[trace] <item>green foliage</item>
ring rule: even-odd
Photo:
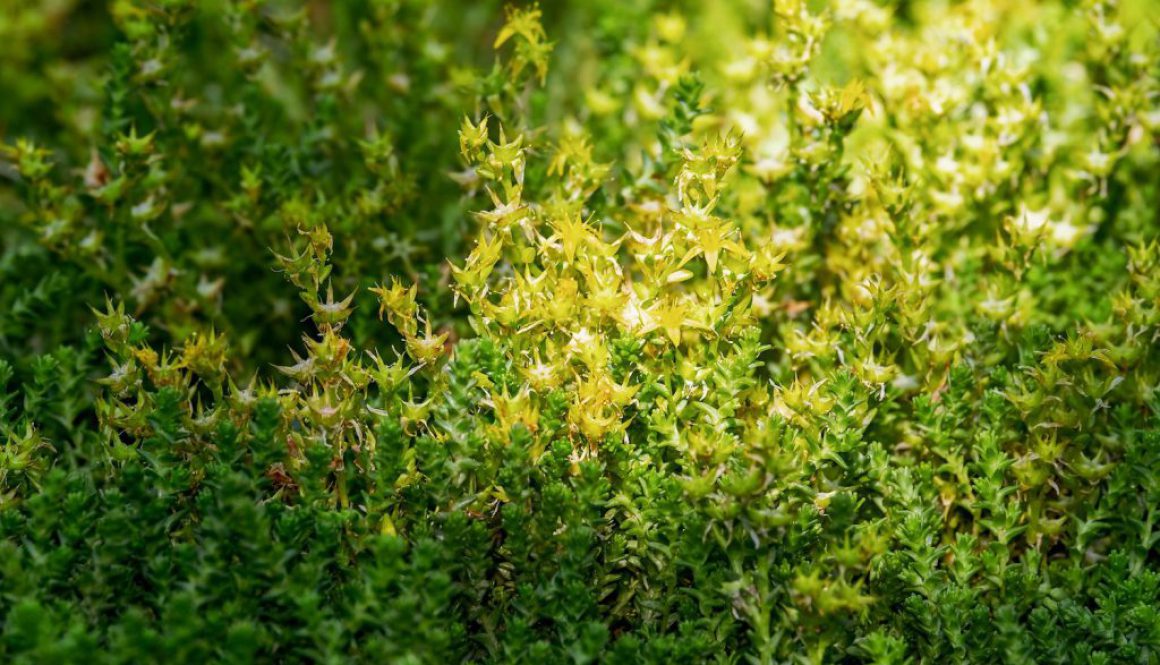
[[[1160,166],[1160,40],[1143,3],[976,0],[968,3],[612,0],[514,5],[446,0],[69,2],[17,1],[0,24],[0,418],[0,656],[5,662],[1152,663],[1160,659]]]

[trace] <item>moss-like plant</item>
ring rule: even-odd
[[[0,134],[0,657],[9,662],[1026,663],[1155,663],[1160,656],[1160,44],[1145,2],[988,0],[922,3],[863,0],[674,2],[647,0],[528,4],[413,0],[21,2],[1,17]]]

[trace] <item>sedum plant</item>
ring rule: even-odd
[[[337,3],[263,1],[62,3],[25,0],[0,19],[5,97],[0,122],[0,654],[10,662],[292,662],[1151,663],[1160,659],[1160,181],[1160,42],[1146,2],[876,1],[473,3],[384,0]]]

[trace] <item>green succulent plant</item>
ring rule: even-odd
[[[1160,651],[1160,33],[1143,0],[907,2],[893,0],[497,3],[442,0],[73,2],[18,0],[0,21],[0,318],[0,655],[6,662],[987,663],[1157,663]]]

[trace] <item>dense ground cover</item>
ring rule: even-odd
[[[1160,45],[1148,2],[979,0],[965,2],[592,0],[535,4],[401,0],[335,2],[9,0],[0,17],[0,656],[6,663],[354,662],[1155,663],[1160,661]]]

